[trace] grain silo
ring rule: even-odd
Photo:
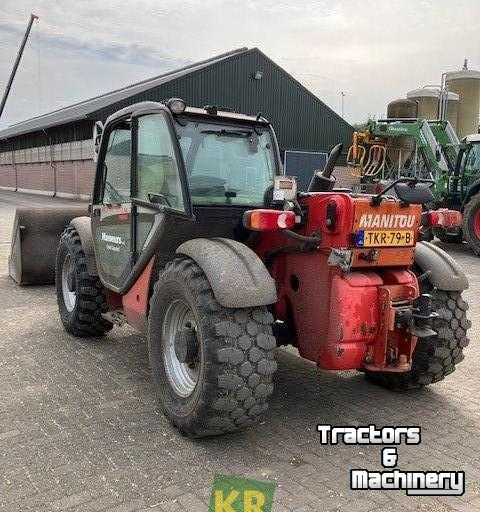
[[[407,92],[407,98],[413,101],[416,101],[418,105],[418,117],[429,120],[439,119],[439,99],[440,93],[439,89],[431,87],[417,89]],[[447,118],[455,130],[457,127],[457,123],[459,95],[452,91],[448,92]]]
[[[463,69],[456,72],[450,72],[446,74],[446,83],[449,90],[459,95],[458,113],[457,132],[460,138],[478,132],[480,107],[480,72],[468,69],[466,60]]]
[[[417,104],[413,101],[406,99],[401,98],[390,102],[387,107],[387,117],[396,119],[415,118],[417,117]]]

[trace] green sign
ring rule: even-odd
[[[216,475],[214,481],[212,493],[209,506],[209,512],[272,512],[273,497],[276,484],[272,482],[264,482],[250,479],[246,479],[232,476]]]

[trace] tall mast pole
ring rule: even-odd
[[[39,18],[35,14],[31,14],[29,22],[21,44],[16,57],[13,68],[2,99],[0,106],[0,118],[1,118],[13,82],[19,65],[24,51],[25,46],[27,41],[34,21]]]

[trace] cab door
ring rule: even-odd
[[[103,283],[114,290],[122,287],[131,271],[133,263],[132,214],[131,188],[132,138],[131,120],[124,119],[114,123],[105,135],[108,139],[105,151],[99,156],[96,187],[92,209],[92,227],[98,271]]]
[[[161,227],[161,232],[165,234],[166,224],[177,227],[180,237],[184,220],[191,221],[191,209],[183,164],[175,133],[172,129],[168,113],[162,111],[158,112],[142,114],[134,118],[134,146],[132,187],[134,251],[134,258],[137,259],[145,250],[152,238],[154,226]],[[169,258],[171,249],[169,240],[163,240],[158,246],[157,256]]]

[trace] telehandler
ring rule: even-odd
[[[397,196],[358,194],[335,188],[334,167],[342,146],[333,148],[324,170],[314,174],[307,193],[297,193],[295,179],[283,175],[274,129],[265,118],[222,111],[213,106],[194,109],[178,98],[161,103],[145,102],[126,107],[96,126],[97,170],[89,216],[73,218],[61,236],[56,258],[56,289],[61,320],[68,333],[81,338],[105,335],[117,323],[126,322],[147,335],[149,356],[156,392],[165,415],[185,436],[198,437],[234,431],[254,423],[265,410],[273,388],[276,346],[289,343],[297,347],[301,356],[328,370],[360,370],[374,382],[395,390],[417,389],[444,379],[462,359],[470,325],[462,293],[468,286],[466,277],[453,259],[435,245],[418,241],[420,225],[438,222],[437,216],[422,212],[422,205],[433,199],[427,183],[408,178],[397,180],[393,186]]]

